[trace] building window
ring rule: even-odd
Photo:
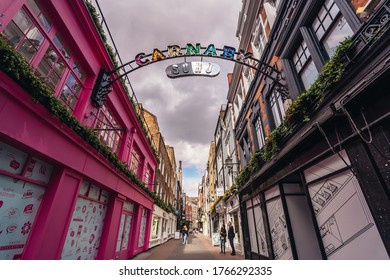
[[[255,58],[260,59],[261,56],[264,50],[266,43],[267,43],[265,33],[263,28],[263,24],[261,20],[261,17],[259,16],[256,21],[256,29],[253,35],[253,39],[254,55]]]
[[[153,185],[152,184],[152,178],[153,173],[152,169],[149,164],[148,164],[145,171],[144,179],[144,183],[149,186]]]
[[[33,13],[39,21],[41,25],[47,33],[49,31],[52,25],[51,21],[50,20],[44,11],[43,12],[40,5],[38,1],[32,0],[27,0],[27,2]]]
[[[323,46],[327,53],[329,57],[333,55],[336,48],[346,37],[353,35],[353,31],[342,14],[341,14],[339,9],[333,0],[326,0],[324,4],[321,8],[314,21],[312,27],[317,38]]]
[[[260,149],[264,146],[265,142],[265,140],[263,128],[260,115],[256,119],[254,124],[255,128],[258,145],[259,150]]]
[[[119,152],[120,145],[122,141],[122,131],[115,129],[118,128],[118,123],[112,114],[104,104],[99,112],[98,119],[96,127],[98,130],[98,136],[101,141],[106,145],[115,153]]]
[[[285,116],[285,112],[283,102],[283,98],[281,93],[275,87],[270,94],[269,96],[269,100],[273,117],[274,121],[276,127],[279,127],[281,125],[282,121]]]
[[[141,154],[138,148],[134,146],[134,147],[131,153],[130,166],[130,171],[138,177],[140,177],[142,169],[142,159]]]
[[[240,160],[243,166],[250,161],[251,157],[251,144],[248,133],[246,131],[243,137],[240,142],[240,146],[241,154],[242,155]]]
[[[28,4],[18,11],[18,12],[1,34],[30,64],[35,68],[35,72],[49,87],[52,91],[66,106],[69,111],[73,111],[82,89],[82,83],[85,77],[83,72],[74,56],[72,56],[70,51],[66,46],[60,34],[52,31],[53,24],[42,9],[38,1],[34,0],[27,0]],[[36,55],[42,46],[45,40],[50,41],[42,48],[47,48],[44,52],[43,56]]]
[[[296,70],[301,79],[302,82],[305,89],[308,89],[311,85],[316,79],[318,75],[318,72],[311,58],[310,53],[306,44],[303,40],[293,57],[293,62]]]
[[[15,16],[2,33],[2,36],[24,57],[29,63],[40,48],[44,39],[44,37],[41,32],[33,21],[24,9],[22,7]]]

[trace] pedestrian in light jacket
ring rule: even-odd
[[[228,225],[228,237],[232,252],[231,251],[231,255],[236,255],[235,251],[234,242],[235,232],[234,234],[234,229],[231,222],[229,222]]]

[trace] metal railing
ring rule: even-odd
[[[153,136],[144,116],[143,108],[138,100],[130,80],[126,74],[123,78],[124,80],[124,87],[130,101],[134,106],[135,113],[137,114],[140,119],[140,121],[144,124],[146,131],[148,135],[151,139],[151,144],[153,149]],[[105,17],[104,16],[101,8],[97,0],[90,0],[89,2],[96,8],[99,14],[97,15],[100,19],[100,26],[106,34],[100,34],[101,36],[108,34],[108,38],[106,37],[108,41],[106,42],[109,46],[113,48],[114,52],[114,57],[111,57],[115,66],[116,58],[121,65],[124,64],[117,47]],[[125,71],[122,69],[117,70],[119,76]],[[128,87],[131,90],[128,93]],[[104,42],[103,38],[102,39]]]

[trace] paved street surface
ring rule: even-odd
[[[179,240],[172,239],[165,243],[149,250],[138,255],[133,258],[135,260],[244,260],[244,256],[239,254],[233,256],[229,254],[231,253],[230,248],[226,248],[226,254],[220,254],[220,246],[212,246],[211,239],[207,237],[200,233],[189,236],[187,245],[183,245],[181,239]]]

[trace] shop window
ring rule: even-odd
[[[81,68],[76,58],[71,55],[71,51],[66,45],[60,33],[51,32],[54,26],[49,18],[42,9],[38,1],[34,0],[28,0],[26,6],[22,7],[1,34],[30,64],[35,70],[36,75],[40,77],[49,87],[52,91],[66,106],[69,111],[74,111],[78,99],[83,86],[82,84],[85,78],[84,72]],[[42,47],[44,41],[50,41],[45,46],[46,50],[43,50],[44,56],[35,56]]]
[[[134,204],[129,201],[125,201],[123,205],[123,212],[121,218],[120,227],[119,229],[117,243],[116,248],[116,252],[119,252],[128,249],[131,231],[131,227],[133,216],[134,208]]]
[[[96,125],[96,129],[98,132],[98,136],[101,141],[111,149],[114,153],[118,153],[120,146],[122,142],[123,131],[120,130],[118,122],[110,110],[104,105],[100,109]],[[73,82],[71,79],[68,84],[72,84]],[[67,87],[68,81],[64,87]]]
[[[305,170],[304,175],[306,180],[314,214],[316,218],[318,229],[321,235],[324,248],[328,259],[388,259],[387,253],[357,179],[353,172],[349,169],[350,161],[345,152],[346,151],[342,151],[337,154],[330,157]]]
[[[265,192],[266,206],[269,224],[269,229],[271,234],[271,238],[274,255],[274,259],[279,260],[288,260],[293,259],[292,251],[291,246],[289,234],[287,229],[286,218],[283,207],[278,186],[274,186],[269,190]]]
[[[109,196],[108,192],[84,180],[82,183],[68,230],[61,257],[61,259],[76,260],[89,260],[96,259],[97,255],[105,218]]]
[[[153,217],[152,234],[151,238],[154,239],[158,238],[158,234],[160,219],[159,217]]]
[[[310,88],[311,84],[315,81],[318,75],[318,72],[316,68],[312,59],[306,43],[302,41],[298,48],[293,57],[293,63],[298,74],[299,75],[305,89],[306,89]]]
[[[341,14],[339,9],[333,0],[326,0],[324,4],[321,8],[316,17],[312,25],[312,27],[317,38],[324,48],[328,56],[331,57],[334,53],[336,48],[345,38],[353,35],[353,31],[342,14]]]
[[[263,210],[260,205],[259,197],[254,197],[252,203],[252,200],[248,200],[246,203],[247,210],[248,224],[249,233],[251,248],[251,252],[257,254],[264,256],[269,257],[268,251],[268,247],[265,228],[264,223],[263,214]]]
[[[144,208],[142,210],[142,215],[140,228],[138,244],[138,247],[143,247],[145,243],[146,228],[147,222],[148,210]]]
[[[34,222],[46,190],[47,183],[49,182],[52,172],[53,166],[7,144],[0,142],[0,211],[1,215],[0,230],[0,259],[21,259],[28,238],[34,225]]]

